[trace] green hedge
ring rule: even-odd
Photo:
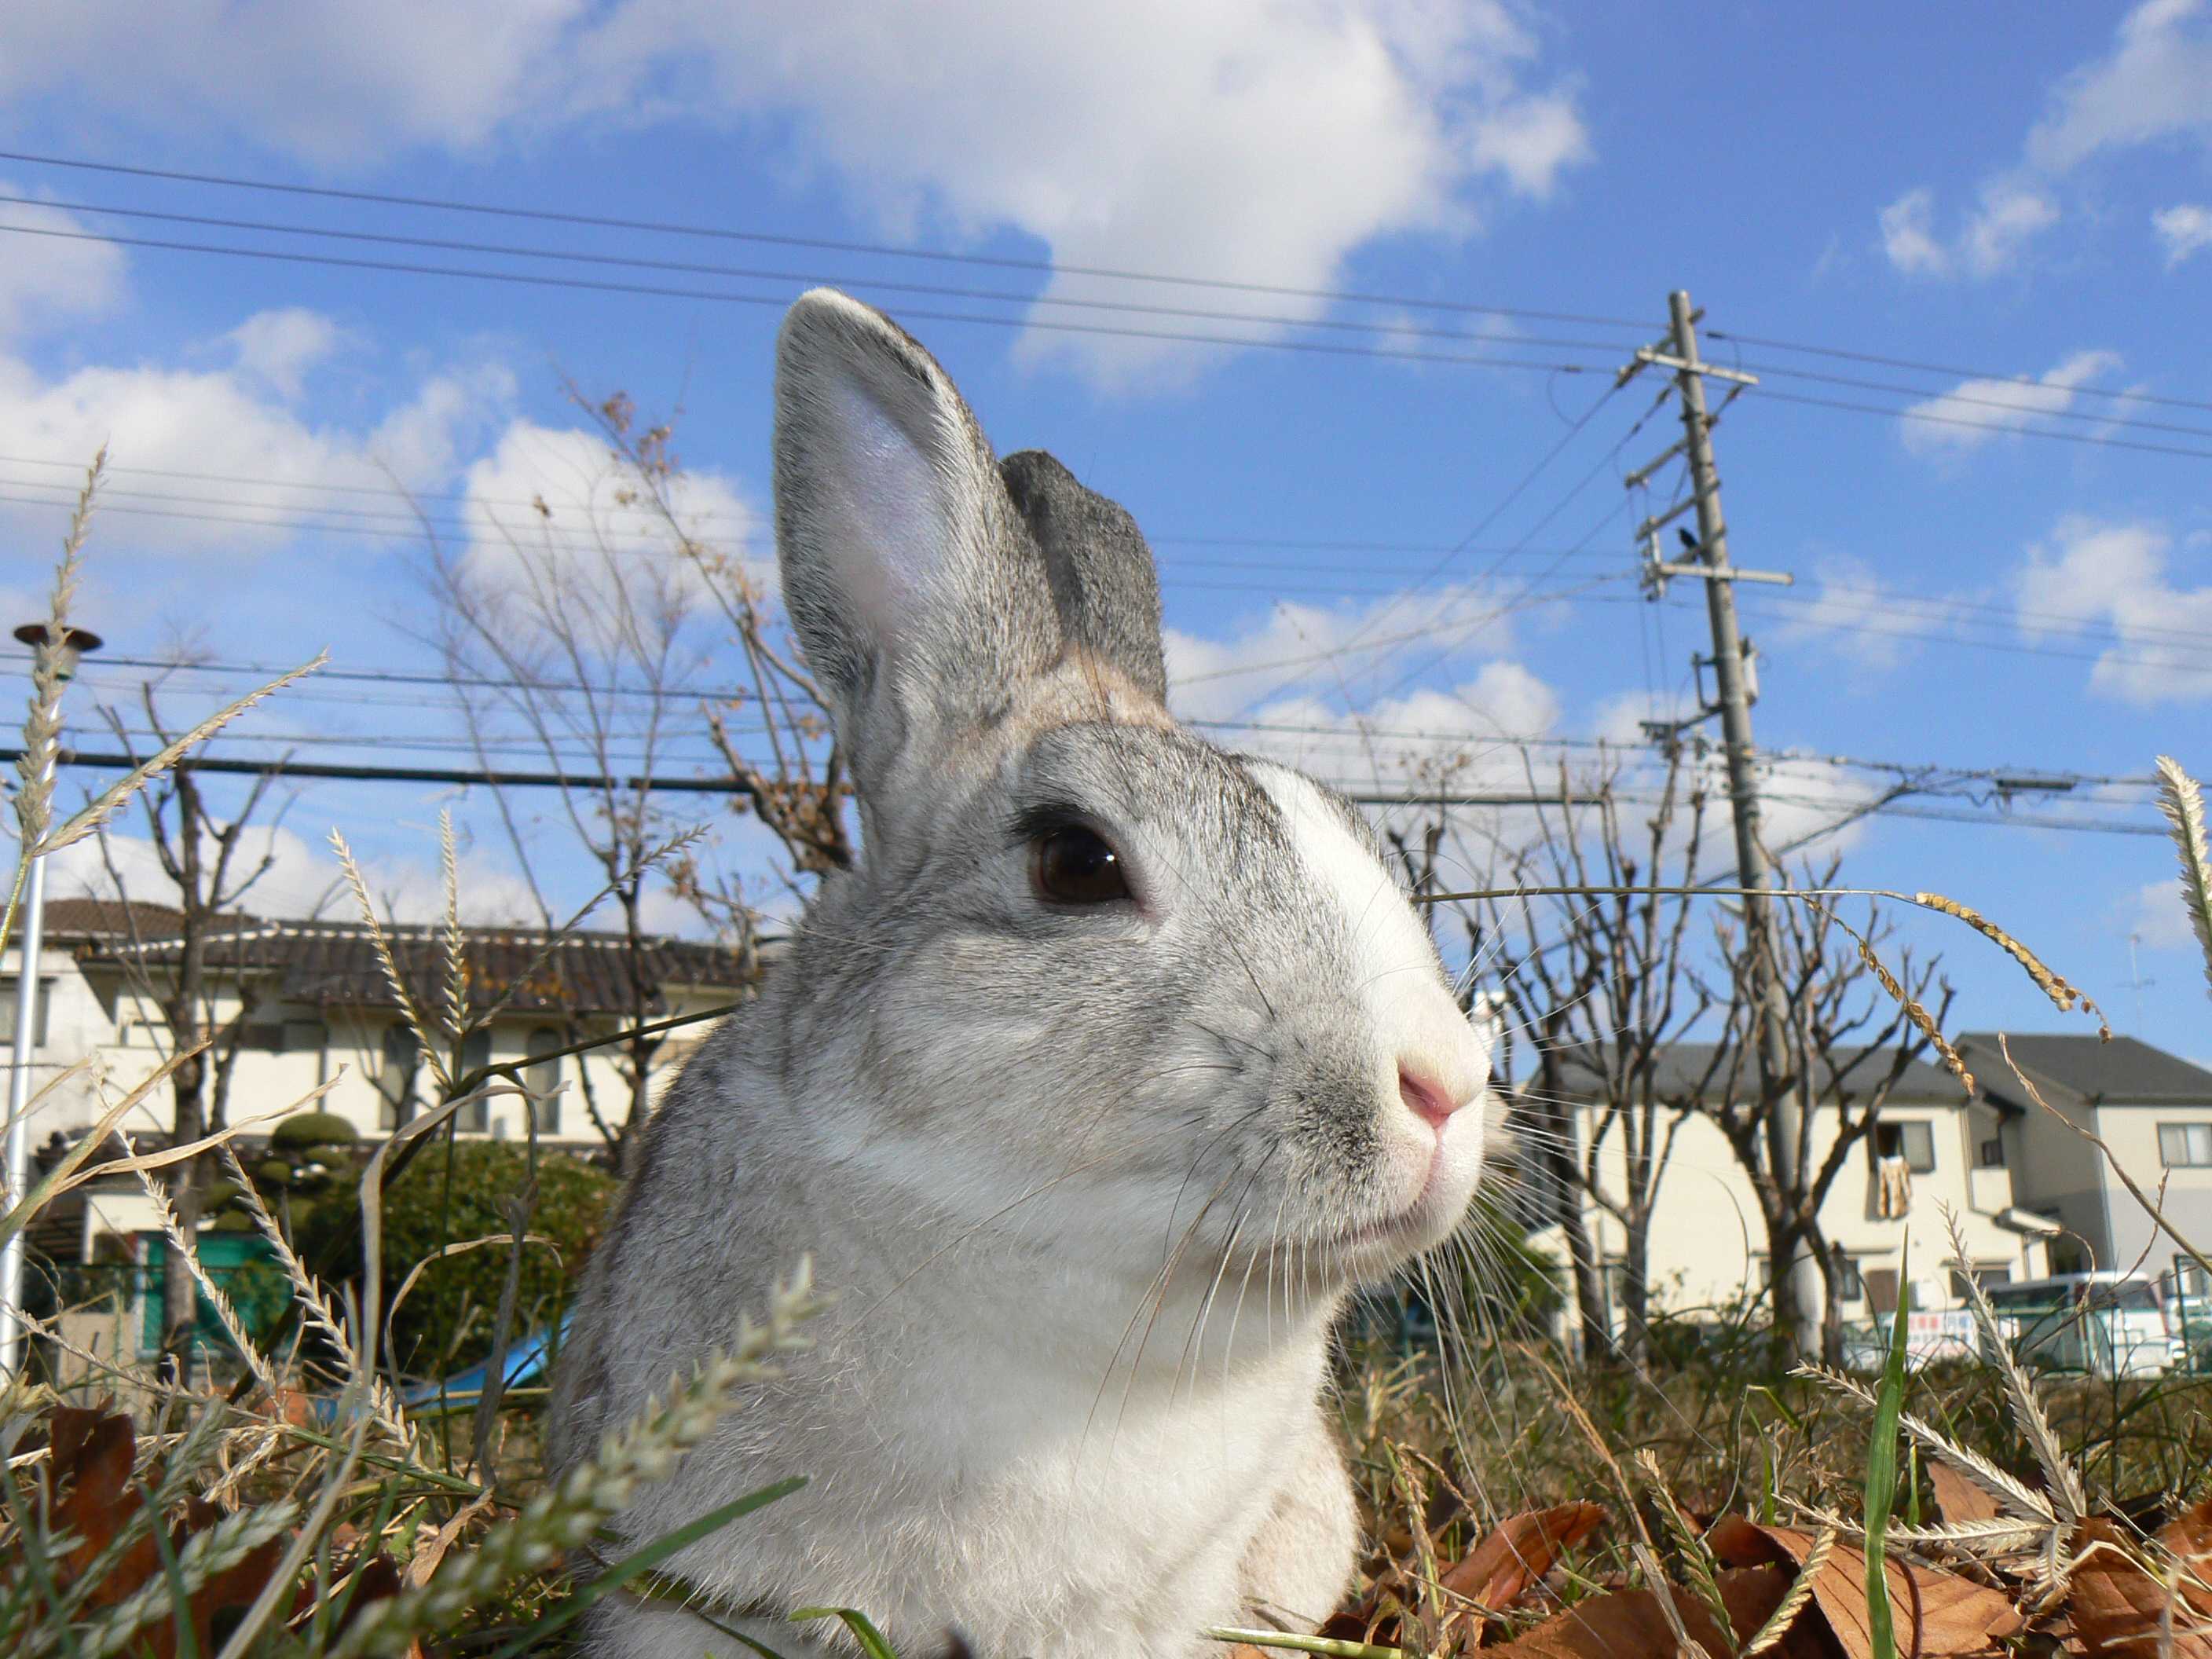
[[[449,1244],[496,1235],[501,1241],[429,1263],[398,1308],[392,1329],[398,1364],[410,1376],[444,1375],[489,1357],[509,1259],[507,1203],[524,1190],[529,1174],[529,1152],[520,1143],[456,1142],[427,1147],[384,1196],[383,1293],[387,1310],[412,1268]],[[559,1252],[535,1243],[526,1246],[511,1342],[555,1321],[607,1219],[617,1182],[613,1175],[572,1154],[541,1152],[537,1158],[537,1200],[527,1224],[528,1232],[551,1240]],[[317,1240],[308,1235],[337,1224],[340,1205],[318,1205],[301,1232],[311,1255]]]

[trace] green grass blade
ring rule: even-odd
[[[806,1476],[794,1476],[752,1492],[708,1512],[644,1546],[577,1589],[568,1601],[543,1618],[492,1656],[492,1659],[513,1659],[540,1641],[574,1622],[599,1599],[647,1571],[672,1555],[732,1522],[795,1492],[808,1484]]]
[[[887,1640],[865,1613],[850,1607],[808,1607],[795,1611],[787,1616],[793,1622],[804,1622],[834,1617],[842,1621],[869,1659],[897,1659],[897,1656]]]
[[[1897,1493],[1899,1435],[1904,1390],[1911,1296],[1909,1283],[1901,1283],[1889,1349],[1877,1398],[1869,1455],[1865,1503],[1868,1620],[1873,1659],[1898,1659],[1886,1573],[1885,1536]]]

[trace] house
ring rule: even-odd
[[[400,1014],[371,931],[360,923],[226,918],[203,941],[207,1024],[223,1032],[215,1053],[236,1046],[228,1107],[231,1121],[279,1114],[325,1088],[313,1109],[344,1116],[365,1138],[386,1133],[428,1103],[432,1083],[411,1030]],[[621,934],[578,932],[554,940],[537,929],[468,927],[462,933],[470,1013],[496,1011],[463,1047],[462,1069],[507,1061],[535,1061],[526,1077],[534,1090],[568,1085],[538,1111],[540,1140],[587,1148],[605,1145],[594,1118],[617,1127],[627,1120],[632,1093],[618,1047],[566,1057],[552,1051],[618,1031],[638,1018],[659,1021],[725,1009],[748,994],[758,972],[755,957],[717,945],[661,938],[647,939],[635,959]],[[33,1063],[48,1079],[88,1057],[88,1071],[40,1106],[33,1140],[92,1123],[102,1090],[111,1100],[157,1067],[170,1050],[170,1031],[159,1007],[182,958],[181,917],[164,906],[81,899],[49,903],[41,953],[40,1027]],[[395,964],[416,1006],[434,1023],[446,1003],[447,961],[440,929],[415,927],[386,930]],[[465,1110],[460,1133],[517,1139],[525,1133],[522,1102],[509,1097]],[[131,1133],[159,1134],[168,1126],[168,1103],[157,1090],[124,1125]],[[653,1056],[662,1073],[705,1036],[704,1023],[671,1033]],[[0,969],[0,997],[12,1022],[17,951]]]
[[[2128,1036],[2105,1042],[2094,1034],[2034,1034],[2008,1038],[2013,1066],[2007,1063],[1995,1032],[1963,1035],[1960,1043],[1987,1100],[2001,1116],[1998,1139],[1981,1153],[2009,1164],[2023,1192],[2065,1229],[2051,1245],[2054,1271],[2095,1267],[2179,1274],[2182,1291],[2191,1298],[2212,1295],[2203,1270],[2165,1234],[2113,1169],[2113,1160],[2157,1204],[2175,1229],[2200,1249],[2212,1252],[2212,1073]],[[2075,1129],[2101,1139],[2112,1154],[2110,1160]]]
[[[2047,1273],[2050,1244],[2061,1228],[2015,1187],[2012,1162],[1989,1151],[2008,1115],[2001,1104],[1966,1094],[1948,1072],[1917,1060],[1905,1066],[1883,1100],[1875,1132],[1848,1152],[1820,1211],[1822,1226],[1842,1267],[1842,1317],[1850,1323],[1893,1312],[1902,1287],[1911,1285],[1913,1308],[1932,1316],[1963,1307],[1966,1292],[1942,1215],[1946,1207],[1958,1214],[1973,1274],[1987,1284]],[[1696,1320],[1730,1318],[1765,1287],[1771,1270],[1763,1221],[1754,1190],[1711,1114],[1711,1097],[1730,1082],[1709,1043],[1663,1044],[1655,1055],[1651,1097],[1661,1102],[1656,1128],[1667,1154],[1648,1239],[1647,1274],[1652,1308]],[[1560,1072],[1569,1103],[1563,1115],[1583,1152],[1595,1144],[1598,1188],[1616,1194],[1625,1192],[1628,1156],[1618,1120],[1609,1121],[1590,1069],[1569,1063]],[[1817,1168],[1838,1139],[1839,1101],[1856,1115],[1889,1069],[1888,1056],[1847,1049],[1833,1058],[1843,1076],[1814,1079],[1808,1143]],[[1580,1200],[1616,1321],[1626,1234],[1620,1221],[1585,1196]],[[1564,1261],[1566,1252],[1555,1224],[1538,1232],[1534,1242]]]
[[[204,1022],[221,1033],[211,1054],[230,1066],[227,1120],[267,1127],[301,1109],[339,1115],[365,1140],[379,1139],[436,1101],[434,1085],[409,1024],[400,1016],[374,934],[362,924],[225,916],[203,939]],[[622,1046],[566,1055],[556,1051],[647,1021],[715,1014],[750,996],[758,975],[757,954],[695,941],[652,938],[634,954],[622,934],[472,927],[462,931],[470,1013],[495,1012],[463,1046],[462,1071],[515,1061],[538,1102],[534,1123],[540,1145],[590,1152],[607,1146],[601,1127],[626,1123],[634,1094]],[[30,1139],[46,1162],[77,1140],[111,1103],[156,1071],[173,1048],[160,1001],[174,986],[184,948],[182,915],[164,905],[66,898],[47,903],[41,945]],[[158,1250],[159,1218],[135,1178],[98,1179],[41,1218],[32,1247],[49,1261],[144,1266]],[[410,999],[434,1023],[446,1005],[448,965],[440,929],[395,927],[385,934]],[[531,1131],[524,1100],[510,1095],[464,1107],[454,1125],[462,1138],[521,1139]],[[166,1142],[172,1122],[172,1097],[157,1085],[121,1126],[143,1145]],[[703,1018],[666,1034],[653,1051],[648,1085],[658,1086],[714,1027]],[[13,944],[0,967],[0,1036],[11,1036],[21,951]],[[141,1287],[122,1323],[140,1329]],[[249,1164],[261,1137],[250,1130],[241,1139]]]

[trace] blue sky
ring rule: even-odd
[[[702,528],[763,555],[769,356],[779,306],[810,279],[839,279],[907,319],[958,380],[1001,450],[1042,445],[1132,508],[1160,552],[1182,708],[1344,781],[1401,787],[1411,756],[1455,754],[1474,787],[1519,780],[1509,738],[1633,739],[1640,715],[1686,713],[1702,598],[1638,596],[1631,527],[1674,500],[1671,473],[1638,495],[1619,480],[1680,434],[1650,374],[1614,392],[1610,368],[1661,331],[1671,288],[1705,307],[1711,359],[1759,374],[1716,433],[1736,560],[1798,575],[1790,592],[1746,592],[1761,671],[1777,836],[1814,830],[1899,775],[1808,758],[1844,756],[1916,768],[1922,794],[1831,838],[1856,883],[1945,890],[2011,924],[2150,1040],[2203,1057],[2203,982],[2166,890],[2172,854],[2154,828],[2148,790],[2126,783],[2001,804],[1981,774],[2004,768],[2138,780],[2161,750],[2212,771],[2212,7],[1557,7],[1218,0],[1048,10],[998,3],[721,7],[668,0],[289,5],[33,2],[16,13],[0,79],[0,515],[12,546],[0,603],[32,617],[70,470],[108,441],[116,470],[80,611],[118,657],[280,664],[327,644],[342,669],[421,669],[425,602],[403,488],[446,525],[464,559],[507,504],[543,494],[567,515],[591,453],[562,383],[674,411]],[[321,828],[346,827],[390,895],[420,908],[441,804],[470,831],[480,909],[515,903],[484,801],[394,786],[316,784],[286,818],[270,903],[307,904],[328,877]],[[304,734],[318,755],[424,762],[454,728],[432,692],[332,681],[258,714],[234,753]],[[53,159],[880,246],[866,253],[283,193],[52,165]],[[2038,994],[1966,935],[1905,921],[1961,983],[1959,1024],[2050,1024]],[[127,237],[712,291],[742,301],[540,286],[126,246]],[[297,235],[301,228],[729,268],[683,272]],[[1271,295],[1079,275],[1079,266],[1268,284]],[[207,672],[172,684],[175,714],[242,681]],[[556,884],[586,886],[550,822],[538,827]],[[1225,313],[1255,321],[1054,306],[1055,300]],[[1228,343],[1050,331],[1061,320]],[[224,228],[97,213],[98,207],[253,222]],[[112,662],[88,677],[108,697],[142,676]],[[720,856],[750,870],[759,848],[733,829]],[[702,618],[700,684],[722,669]]]

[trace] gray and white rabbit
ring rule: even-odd
[[[1293,769],[1212,747],[1168,713],[1157,572],[1134,521],[1039,451],[998,459],[939,363],[884,316],[832,290],[799,299],[779,337],[774,483],[784,599],[852,768],[861,819],[860,868],[826,881],[757,999],[688,1063],[646,1128],[635,1176],[587,1274],[555,1389],[553,1457],[568,1465],[717,1346],[803,1254],[837,1301],[800,1353],[617,1522],[638,1543],[790,1474],[811,1485],[673,1556],[665,1569],[713,1619],[785,1653],[818,1651],[784,1616],[805,1605],[860,1608],[906,1653],[937,1651],[953,1631],[983,1658],[1172,1659],[1210,1648],[1200,1628],[1262,1620],[1310,1630],[1347,1589],[1358,1540],[1351,1486],[1323,1400],[1329,1324],[1351,1286],[1386,1278],[1462,1220],[1482,1164],[1489,1046],[1457,1006],[1436,951],[1355,807]],[[614,1593],[593,1612],[588,1649],[599,1659],[696,1659],[732,1645],[673,1598]]]

